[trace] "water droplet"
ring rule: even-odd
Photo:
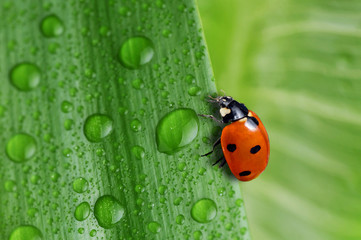
[[[197,86],[192,86],[194,87],[190,87],[188,90],[188,94],[191,96],[196,96],[200,95],[201,91],[201,88]]]
[[[180,225],[184,225],[183,224],[185,220],[185,219],[184,215],[181,214],[177,216],[176,219],[176,223]]]
[[[150,222],[148,225],[148,229],[153,233],[157,233],[160,232],[161,228],[161,226],[158,222],[152,221],[154,222]]]
[[[102,141],[102,139],[106,137],[112,132],[113,128],[113,121],[109,116],[102,114],[93,114],[88,117],[85,122],[84,127],[84,133],[87,139],[91,142],[98,142]]]
[[[164,195],[167,191],[167,186],[163,185],[161,185],[160,187],[159,185],[158,192],[162,195]]]
[[[122,64],[126,67],[130,69],[134,69],[138,68],[147,63],[150,62],[153,57],[154,53],[154,49],[153,44],[148,38],[144,37],[131,37],[133,38],[128,38],[122,45],[120,49],[119,56],[119,58]]]
[[[135,132],[139,132],[142,128],[142,124],[140,120],[136,119],[135,119],[131,121],[130,125],[131,129]]]
[[[35,139],[31,136],[27,134],[21,133],[13,136],[8,142],[6,146],[6,152],[8,156],[12,161],[17,162],[24,162],[28,160],[34,156],[36,152],[36,148],[37,148]]]
[[[195,231],[193,234],[194,239],[196,240],[200,240],[202,237],[202,232],[198,230],[199,231]]]
[[[16,185],[15,181],[11,180],[7,180],[6,182],[5,180],[4,187],[7,192],[15,192],[16,190]]]
[[[225,225],[225,229],[228,231],[232,230],[233,226],[233,224],[232,223],[228,223]]]
[[[106,195],[99,197],[95,204],[94,209],[94,214],[100,226],[107,229],[112,228],[115,224],[119,222],[123,216],[124,212],[124,208],[117,199],[116,200],[113,196],[107,195]]]
[[[192,109],[188,109],[184,108],[175,110],[169,113],[161,119],[157,126],[156,133],[156,140],[159,151],[168,154],[172,154],[180,150],[184,147],[191,143],[196,137],[198,133],[199,127],[199,120],[197,114]]]
[[[9,240],[39,240],[43,239],[41,231],[37,228],[31,225],[23,225],[21,226],[20,226],[15,229],[14,229],[9,238]]]
[[[213,200],[205,198],[199,200],[192,206],[191,213],[192,218],[196,221],[200,223],[207,223],[213,220],[215,217],[217,213],[217,208],[216,204]]]
[[[138,193],[140,193],[144,191],[144,189],[143,185],[139,184],[138,183],[135,187],[135,191]]]
[[[139,90],[140,88],[141,90],[144,86],[144,84],[142,80],[140,79],[136,79],[132,81],[132,87]]]
[[[74,217],[79,221],[83,221],[87,219],[90,213],[90,206],[88,202],[81,202],[76,208],[74,213]]]
[[[20,63],[12,68],[10,72],[10,80],[12,85],[16,88],[21,91],[29,91],[37,87],[40,82],[41,78],[41,72],[39,68],[35,65],[31,63]]]
[[[72,103],[68,101],[63,101],[61,104],[61,108],[62,112],[67,113],[71,112],[72,111],[74,107]]]
[[[89,233],[90,236],[92,237],[96,236],[97,232],[95,229],[92,229]]]
[[[40,26],[41,30],[41,31],[45,37],[55,37],[61,35],[64,31],[64,26],[62,21],[55,15],[49,15],[43,19]]]
[[[139,160],[142,160],[143,159],[145,155],[145,151],[143,147],[136,145],[137,146],[133,146],[131,150],[131,151],[135,157]]]
[[[89,185],[87,180],[81,177],[78,178],[73,181],[73,190],[78,193],[82,193],[88,190],[88,187]]]
[[[27,212],[27,215],[30,217],[35,217],[38,213],[38,209],[36,208],[29,208]]]
[[[70,119],[66,119],[64,122],[64,126],[65,130],[69,131],[70,130],[73,128],[74,124],[74,120]]]
[[[174,202],[174,205],[179,206],[177,205],[181,205],[180,204],[183,200],[183,198],[182,197],[178,197],[174,200],[173,204]]]

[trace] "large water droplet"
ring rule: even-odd
[[[95,204],[94,209],[94,214],[100,226],[107,229],[112,228],[115,224],[119,222],[123,216],[124,212],[124,208],[117,199],[116,199],[112,196],[108,195],[104,195],[104,196],[99,197]]]
[[[17,162],[23,162],[28,160],[33,157],[36,151],[36,142],[34,138],[27,134],[21,133],[13,136],[8,142],[6,146],[6,152],[8,156],[12,161]]]
[[[73,190],[78,193],[82,193],[86,191],[87,190],[89,185],[87,180],[81,177],[78,178],[73,181]]]
[[[41,30],[41,31],[45,37],[54,37],[58,36],[62,34],[64,30],[64,26],[63,23],[57,16],[53,15],[49,15],[43,19],[40,26]]]
[[[126,67],[131,69],[135,69],[149,62],[150,62],[153,57],[154,53],[154,49],[153,44],[148,38],[144,37],[131,37],[133,38],[128,38],[122,45],[120,49],[119,56],[119,58],[122,64]]]
[[[12,68],[10,72],[10,80],[13,86],[22,91],[29,91],[37,87],[41,79],[41,72],[39,68],[35,65],[31,63],[21,63]]]
[[[89,116],[86,120],[84,126],[84,133],[87,139],[91,142],[100,142],[100,141],[111,133],[113,129],[113,121],[109,116],[102,114],[96,114]]]
[[[153,222],[155,221],[151,222],[148,224],[148,228],[152,233],[156,233],[160,232],[161,229],[161,225],[157,222]]]
[[[213,200],[205,198],[199,200],[192,206],[191,213],[192,218],[196,221],[200,223],[207,223],[213,220],[215,217],[217,213],[217,208],[216,204]]]
[[[74,213],[74,217],[79,221],[83,221],[88,218],[88,217],[90,213],[90,206],[88,202],[81,202],[76,208]]]
[[[161,119],[157,126],[156,133],[156,140],[159,151],[164,153],[171,154],[181,149],[192,142],[198,134],[199,126],[199,120],[197,114],[192,109],[188,109],[184,108],[175,110],[169,113]]]
[[[41,240],[43,239],[41,231],[37,228],[31,225],[24,225],[17,227],[11,234],[8,240]]]

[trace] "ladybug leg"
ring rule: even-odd
[[[219,159],[213,164],[211,165],[213,166],[220,162],[223,158],[224,161],[221,163],[224,164],[222,163],[226,161],[225,160],[224,156],[223,156]]]
[[[219,166],[219,168],[221,168],[225,165],[226,161],[224,158],[223,160]]]
[[[207,156],[214,152],[215,147],[219,144],[221,143],[221,138],[219,138],[213,145],[212,151],[209,152],[205,154],[201,155],[201,157]]]
[[[219,123],[223,123],[223,121],[218,119],[212,115],[210,115],[198,114],[198,116],[205,117],[205,118],[209,118]]]

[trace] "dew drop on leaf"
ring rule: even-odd
[[[16,190],[16,185],[15,181],[11,180],[6,180],[4,184],[4,187],[7,192],[15,192]]]
[[[142,124],[140,120],[139,119],[135,119],[131,121],[130,125],[131,129],[135,132],[139,132],[142,128]]]
[[[168,154],[172,154],[180,150],[192,142],[196,137],[198,133],[199,127],[199,120],[197,115],[194,110],[185,108],[175,110],[169,113],[160,120],[157,126],[156,131],[156,140],[159,151]]]
[[[73,182],[73,190],[78,193],[82,193],[88,190],[88,185],[89,187],[88,181],[84,178],[80,177],[76,179]]]
[[[136,69],[149,62],[150,62],[153,57],[154,53],[154,49],[153,44],[151,40],[145,37],[131,37],[126,40],[122,45],[119,52],[119,58],[124,67],[131,69]]]
[[[213,200],[206,198],[204,198],[199,200],[192,206],[191,213],[191,217],[196,221],[200,223],[207,223],[213,220],[215,217],[217,213],[217,208],[216,204]]]
[[[91,142],[100,142],[106,137],[113,131],[113,121],[109,116],[102,114],[93,114],[88,117],[85,122],[84,127],[84,133],[87,139]]]
[[[31,225],[23,225],[21,226],[20,226],[15,229],[14,229],[9,238],[9,240],[41,240],[43,239],[41,231],[37,228]]]
[[[179,225],[183,225],[183,224],[185,220],[185,219],[184,215],[181,214],[177,216],[176,219],[176,223]]]
[[[117,199],[110,195],[106,195],[99,197],[96,202],[94,208],[94,214],[100,226],[106,229],[112,228],[113,226],[121,220],[124,214],[124,208]]]
[[[141,160],[143,159],[145,155],[145,151],[143,147],[136,145],[135,147],[134,145],[131,149],[132,154],[134,155],[136,159]]]
[[[12,85],[16,88],[21,91],[29,91],[37,87],[40,82],[41,78],[41,72],[39,68],[35,64],[29,63],[20,63],[13,67],[10,72],[10,81]]]
[[[200,95],[201,91],[201,88],[197,86],[193,86],[188,89],[188,94],[191,96],[196,96]]]
[[[148,225],[148,228],[150,232],[155,233],[157,233],[161,231],[161,226],[158,222],[152,221],[154,222],[150,222]]]
[[[72,111],[74,107],[72,103],[68,101],[63,101],[61,104],[61,108],[62,112],[67,113],[71,112]]]
[[[90,206],[88,202],[81,202],[76,208],[74,213],[74,217],[79,221],[83,221],[87,219],[90,213]]]
[[[36,152],[36,148],[37,148],[35,139],[31,136],[27,134],[21,133],[13,136],[7,143],[6,148],[6,152],[8,156],[12,161],[17,162],[24,162],[28,160],[33,157]]]
[[[40,26],[42,34],[46,37],[56,37],[60,35],[64,32],[64,26],[62,21],[55,15],[49,15],[42,20]]]

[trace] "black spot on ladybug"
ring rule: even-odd
[[[249,117],[247,118],[251,120],[258,126],[259,125],[259,121],[254,117]]]
[[[256,154],[261,148],[260,145],[255,145],[257,146],[252,147],[250,151],[252,154]]]
[[[247,176],[251,174],[251,172],[249,171],[244,171],[238,174],[242,177],[243,176]]]
[[[236,149],[237,148],[235,144],[228,144],[227,146],[227,150],[231,152],[234,152]]]

